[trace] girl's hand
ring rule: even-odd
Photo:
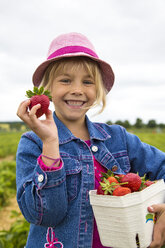
[[[150,245],[149,248],[161,248],[165,243],[165,204],[156,204],[149,207],[148,206],[148,211],[156,214],[156,218],[157,218],[156,222],[154,226],[153,236],[153,240]]]
[[[28,107],[30,104],[30,100],[25,100],[27,101],[23,101],[19,106],[17,112],[18,117],[26,123],[29,127],[32,130],[39,136],[44,143],[50,143],[56,141],[57,143],[58,139],[58,135],[57,128],[54,121],[52,114],[52,113],[49,109],[48,112],[44,115],[46,115],[46,119],[44,120],[37,119],[36,112],[41,106],[40,104],[35,105],[30,111],[28,111]]]

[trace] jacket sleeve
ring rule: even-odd
[[[66,176],[65,171],[63,166],[58,170],[49,172],[43,171],[37,162],[37,158],[42,152],[42,142],[40,145],[38,140],[29,134],[26,134],[22,136],[18,146],[16,158],[16,174],[17,194],[17,198],[18,204],[22,213],[28,222],[32,223],[36,225],[51,226],[55,226],[60,223],[66,214],[68,205],[66,189]]]
[[[134,172],[139,172],[140,176],[146,174],[149,179],[152,180],[161,179],[165,179],[165,153],[156,148],[155,147],[148,144],[142,142],[136,135],[129,133],[124,129],[124,134],[126,138],[126,144],[131,165],[131,170]]]

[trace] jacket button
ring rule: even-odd
[[[41,173],[38,177],[38,182],[43,182],[44,178],[44,177]]]
[[[96,146],[92,146],[92,148],[91,148],[93,152],[97,152],[98,151],[98,147]]]
[[[115,165],[112,167],[112,171],[115,172],[117,171],[118,167],[119,166]]]

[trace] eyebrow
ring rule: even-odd
[[[70,75],[66,73],[62,73],[57,76],[70,76]]]
[[[62,73],[61,75],[60,73],[58,77],[65,76],[69,77],[73,75],[71,75],[66,73]],[[85,78],[92,78],[92,76],[88,74],[83,77]]]

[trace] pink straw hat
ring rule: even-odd
[[[89,40],[83,35],[79,33],[69,33],[67,34],[63,34],[54,39],[50,45],[48,52],[48,56],[46,60],[41,64],[38,66],[33,75],[33,83],[35,86],[39,86],[46,70],[50,63],[51,63],[65,57],[70,57],[83,56],[88,57],[93,60],[97,62],[99,65],[104,85],[108,93],[110,91],[113,85],[114,81],[114,74],[110,65],[99,58],[95,51],[94,47],[93,46]]]

